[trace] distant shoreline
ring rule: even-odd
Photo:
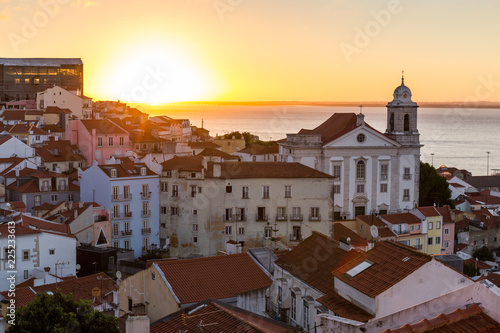
[[[177,106],[232,106],[230,105],[239,106],[288,106],[292,105],[299,106],[331,106],[335,107],[339,106],[358,107],[361,105],[364,107],[386,107],[387,102],[370,101],[358,102],[322,102],[300,101],[252,101],[248,102],[230,101],[195,101],[191,102],[184,102],[166,103],[158,105],[153,105],[145,103],[129,103],[136,105],[146,105],[150,107]],[[500,108],[500,102],[479,102],[475,103],[453,102],[417,102],[420,107],[431,108]]]

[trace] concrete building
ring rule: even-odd
[[[305,166],[299,163],[263,162],[257,164],[252,162],[206,162],[203,156],[177,157],[162,163],[163,168],[161,181],[160,220],[162,231],[160,242],[162,246],[169,245],[170,255],[186,257],[191,254],[214,255],[220,250],[225,250],[227,241],[240,243],[244,251],[249,248],[262,246],[266,241],[275,241],[275,247],[285,244],[292,247],[315,231],[329,234],[333,232],[332,208],[333,204],[331,193],[333,180],[331,176]]]
[[[79,119],[92,119],[92,99],[88,97],[81,95],[81,92],[69,91],[59,86],[55,86],[37,93],[37,109],[44,109],[50,107],[58,107],[62,109],[69,109],[73,115]]]
[[[81,59],[76,58],[0,58],[0,98],[2,102],[6,102],[24,100],[35,100],[37,93],[45,90],[55,85],[71,91],[78,91],[83,94],[83,63]]]
[[[295,134],[287,134],[287,139],[279,142],[281,161],[298,162],[336,177],[334,188],[335,219],[353,219],[356,215],[398,213],[405,209],[411,209],[418,203],[420,150],[419,135],[417,127],[417,111],[418,105],[411,100],[411,90],[403,83],[395,89],[393,100],[387,104],[387,128],[384,134],[365,123],[363,113],[336,113],[322,124],[312,130],[303,129]]]
[[[159,176],[150,170],[145,164],[131,163],[100,165],[94,164],[83,172],[80,179],[82,200],[86,202],[96,202],[110,212],[112,225],[112,245],[119,248],[132,249],[136,258],[151,249],[157,248],[159,244]]]

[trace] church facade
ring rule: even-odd
[[[420,145],[417,124],[417,104],[411,100],[411,92],[402,79],[401,85],[395,89],[392,101],[387,104],[387,128],[385,133],[381,133],[366,123],[362,113],[336,113],[322,124],[311,130],[303,129],[295,134],[287,134],[287,138],[280,143],[280,157],[282,161],[298,162],[334,176],[335,178],[332,193],[334,199],[333,216],[335,220],[344,219],[351,219],[358,215],[395,213],[418,206],[419,194]]]

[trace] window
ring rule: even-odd
[[[249,191],[248,186],[243,186],[242,189],[242,198],[247,199],[249,198]]]
[[[420,224],[419,223],[416,227],[416,230],[420,230],[421,226],[420,228]]]
[[[440,245],[441,243],[441,237],[437,236],[439,237],[436,237],[435,242],[436,245]]]
[[[124,145],[124,137],[119,137],[119,145],[122,146]]]
[[[364,134],[359,134],[357,137],[357,141],[360,143],[363,143],[364,142],[366,138]]]
[[[41,204],[41,196],[39,195],[35,195],[34,198],[34,205],[36,206],[40,206]]]
[[[357,187],[357,193],[364,193],[364,184],[358,184]]]
[[[309,305],[307,301],[305,299],[303,302],[303,327],[305,331],[308,331],[310,326],[309,323]]]
[[[109,137],[108,140],[109,146],[113,146],[113,137]]]
[[[410,199],[410,190],[408,189],[404,189],[403,192],[403,201],[409,201]]]
[[[133,308],[132,306],[133,302],[132,304],[132,300],[130,297],[128,300],[128,311],[132,312]]]
[[[197,210],[195,210],[197,209],[193,210],[193,215],[197,215]]]
[[[116,178],[117,176],[117,170],[115,169],[111,169],[111,170],[110,174],[112,178]]]
[[[125,221],[124,224],[124,231],[126,234],[130,233],[130,223],[129,221]]]
[[[103,146],[103,142],[102,137],[98,137],[97,140],[97,145],[98,147],[102,147]]]
[[[286,207],[277,207],[277,214],[276,219],[279,220],[285,220],[286,218]]]
[[[161,186],[161,192],[168,192],[168,183],[166,182],[162,182],[160,188]]]
[[[29,260],[30,255],[30,251],[28,250],[23,250],[22,255],[22,260],[25,261]]]
[[[113,217],[119,217],[120,213],[119,215],[119,205],[113,205]]]
[[[410,231],[414,231],[414,227],[412,224],[410,227]]]
[[[285,189],[284,196],[286,198],[291,198],[292,196],[292,186],[290,185],[285,185]]]
[[[335,180],[341,180],[341,165],[334,165],[333,168],[333,177],[335,177]]]
[[[198,224],[193,224],[192,227],[193,232],[194,231],[198,231]]]
[[[428,225],[428,229],[431,230],[433,229],[433,222],[429,222]]]
[[[341,189],[340,185],[333,185],[333,193],[336,194],[340,194],[340,189]]]
[[[433,239],[434,238],[430,237],[428,239],[428,245],[433,245]]]
[[[449,234],[449,229],[447,228],[444,229],[444,234],[447,235]]]
[[[147,172],[146,167],[141,167],[140,172],[140,174],[144,176],[145,174],[146,176]]]
[[[197,236],[193,236],[192,238],[192,242],[195,243],[197,243],[198,239],[198,237]]]
[[[172,176],[172,171],[170,170],[168,170],[164,172],[165,176],[166,177],[171,178]]]
[[[267,238],[271,238],[272,236],[272,228],[270,227],[265,227],[264,230],[264,237]]]
[[[364,180],[365,178],[365,170],[366,170],[365,166],[365,162],[361,160],[362,161],[358,161],[356,167],[356,178],[360,180]]]
[[[449,246],[449,241],[445,241],[444,244],[444,248],[448,248]]]
[[[228,221],[232,220],[232,208],[226,208],[225,211],[224,220]]]
[[[118,241],[113,241],[113,247],[118,248],[121,246],[119,244],[121,243]]]
[[[160,209],[160,213],[163,214],[167,214],[167,207],[163,206],[161,206]]]
[[[38,134],[36,137],[35,135],[35,140],[38,141],[40,140],[40,136]]]
[[[55,255],[55,249],[49,249],[49,255]]]
[[[292,231],[292,240],[294,241],[298,241],[302,240],[301,226],[293,226]]]
[[[179,210],[177,206],[171,206],[171,215],[179,215]]]
[[[263,186],[263,196],[261,196],[265,199],[268,199],[269,197],[269,186]]]
[[[29,275],[28,271],[29,270],[24,270],[24,279],[28,279],[28,273]]]
[[[51,197],[51,201],[57,201],[58,199],[58,195],[56,194],[52,194]]]
[[[226,226],[225,229],[225,234],[228,235],[232,234],[232,226]]]
[[[244,235],[244,227],[239,227],[238,230],[238,234],[240,235]]]
[[[172,185],[172,197],[178,197],[178,185]]]
[[[113,236],[118,236],[119,232],[119,223],[113,223]]]
[[[130,240],[126,239],[125,241],[124,239],[124,248],[126,249],[130,249]]]
[[[294,292],[291,292],[291,300],[290,315],[291,319],[296,320],[297,306],[297,301],[296,296]]]
[[[232,187],[233,186],[230,185],[226,186],[226,193],[232,193]]]
[[[438,221],[436,223],[436,229],[440,229],[441,227],[441,223],[442,222]]]
[[[119,197],[119,187],[117,186],[113,186],[112,189],[112,198],[113,200],[117,200]]]
[[[320,219],[319,208],[320,207],[311,207],[310,220],[318,220]]]
[[[410,123],[409,114],[405,114],[404,119],[404,131],[407,132],[410,130]]]
[[[125,216],[131,216],[130,205],[131,204],[125,204],[123,205],[124,211]]]
[[[194,197],[192,198],[196,197],[197,191],[197,186],[195,185],[191,185],[191,197]]]
[[[411,179],[410,168],[404,168],[404,172],[403,179],[405,180],[409,180]]]
[[[380,179],[383,180],[387,180],[388,178],[388,164],[381,164],[380,167]]]
[[[383,193],[387,193],[388,189],[388,184],[380,184],[380,192]]]

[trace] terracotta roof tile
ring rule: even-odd
[[[221,146],[217,144],[210,141],[203,141],[201,142],[189,142],[189,146],[194,149],[215,148],[221,148]]]
[[[148,168],[147,165],[143,163],[122,163],[118,164],[111,164],[99,165],[97,166],[111,178],[111,170],[114,169],[117,171],[117,178],[131,177],[152,176],[156,176],[158,175]],[[141,170],[142,166],[146,168],[146,174],[141,176]]]
[[[42,219],[23,214],[21,214],[21,225],[28,227],[33,226],[31,227],[36,227],[43,231],[52,231],[54,232],[68,235],[71,234],[70,227],[65,224],[57,223]]]
[[[476,260],[472,258],[470,259],[464,260],[464,264],[472,264],[476,266],[479,270],[485,270],[490,269],[494,266],[492,266],[484,262],[479,260],[476,263]]]
[[[329,237],[317,232],[313,232],[313,234],[300,243],[293,249],[280,257],[275,263],[280,267],[322,292],[326,293],[334,289],[334,280],[331,271],[360,256],[361,252],[357,250],[345,251],[339,248],[339,242]]]
[[[345,299],[334,291],[331,291],[317,300],[317,301],[322,304],[335,313],[335,315],[345,318],[361,322],[365,322],[375,317],[373,315],[360,308],[351,302]]]
[[[15,226],[15,235],[18,236],[34,234],[38,234],[42,232],[41,231],[33,229],[17,224]],[[9,228],[7,224],[0,224],[0,238],[6,237],[10,234],[9,232]]]
[[[380,215],[380,218],[394,225],[399,224],[416,224],[421,223],[420,219],[414,215],[410,213],[399,213],[397,214],[390,214]]]
[[[218,299],[234,297],[241,293],[257,289],[269,287],[273,282],[252,259],[249,255],[245,253],[240,254],[226,255],[192,259],[165,261],[154,262],[163,273],[178,299],[183,304],[197,302],[211,298]]]
[[[491,176],[472,176],[468,178],[467,179],[467,183],[474,187],[478,188],[487,187],[496,187],[500,186],[500,175],[493,175]]]
[[[345,238],[349,237],[350,239],[350,243],[352,246],[359,247],[363,247],[368,246],[368,242],[363,238],[360,236],[355,232],[345,226],[341,223],[334,223],[334,239],[338,241],[340,241],[341,238]]]
[[[375,297],[390,288],[428,262],[432,260],[432,256],[419,252],[413,248],[393,241],[383,241],[376,243],[374,248],[351,261],[347,264],[333,271],[333,275],[340,280],[370,297]],[[374,264],[352,277],[346,273],[365,261],[365,260]]]
[[[221,178],[228,179],[257,178],[332,178],[334,177],[296,162],[291,163],[283,162],[221,162]],[[213,177],[213,170],[214,162],[207,162],[207,177]]]
[[[476,304],[474,304],[465,309],[458,309],[448,314],[441,314],[431,319],[423,319],[419,322],[415,324],[408,324],[396,329],[386,329],[381,333],[409,333],[416,332],[420,333],[427,332],[444,333],[453,332],[482,333],[500,332],[500,324],[484,313],[484,311]]]
[[[203,168],[203,156],[198,155],[196,156],[185,156],[180,157],[175,155],[172,159],[170,159],[161,163],[163,170],[168,170],[191,171],[201,171]]]
[[[219,157],[225,160],[238,160],[238,157],[224,152],[220,150],[213,148],[205,148],[203,151],[198,154],[198,155],[205,156],[212,156]]]
[[[200,322],[208,324],[203,327],[203,332],[210,333],[228,332],[269,333],[280,333],[293,332],[296,328],[285,324],[227,304],[213,300],[210,300],[205,302],[196,304],[164,318],[151,325],[151,333],[182,332],[198,332],[200,328]]]
[[[483,274],[478,280],[475,281],[479,282],[477,281],[487,280],[494,284],[498,287],[500,288],[500,274],[490,273],[489,273],[486,275]]]
[[[279,146],[277,145],[265,145],[253,144],[239,151],[239,153],[246,153],[252,155],[276,154],[280,153],[279,152]]]
[[[323,123],[314,129],[310,130],[303,129],[298,132],[298,134],[320,134],[323,143],[325,144],[334,140],[344,134],[355,128],[356,128],[356,124],[357,118],[355,113],[335,113],[328,119]]]
[[[119,134],[128,135],[129,133],[120,127],[112,121],[108,119],[104,119],[100,120],[80,120],[87,130],[91,133],[94,128],[97,135],[110,134]]]
[[[374,225],[378,227],[387,227],[387,224],[383,221],[377,216],[373,215],[357,215],[356,218],[367,224],[371,226]]]

